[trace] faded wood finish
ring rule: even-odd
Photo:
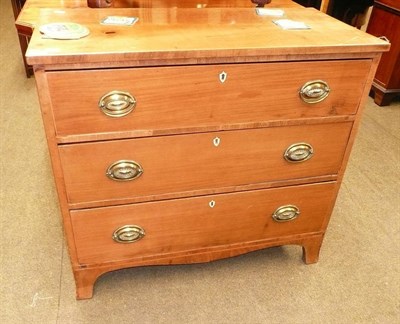
[[[256,16],[253,9],[238,8],[180,9],[109,9],[109,14],[139,15],[142,23],[129,28],[98,26],[101,11],[80,8],[65,12],[64,18],[90,25],[91,35],[78,41],[43,40],[36,31],[29,49],[28,60],[34,64],[42,112],[79,299],[92,297],[94,281],[105,272],[133,266],[205,262],[237,255],[272,246],[294,244],[303,246],[303,258],[306,263],[318,262],[319,252],[360,121],[362,110],[382,52],[390,47],[387,43],[327,17],[315,10],[290,8],[284,9],[290,18],[306,21],[313,29],[301,31],[283,31],[270,20]],[[121,86],[137,95],[137,106],[132,114],[119,118],[104,117],[97,106],[98,97]],[[142,164],[144,175],[131,182],[116,182],[107,178],[104,173],[110,164],[120,159],[132,159]],[[332,89],[328,98],[318,104],[306,105],[298,98],[299,87],[310,79],[326,79]],[[138,242],[122,246],[110,238],[116,228],[131,223],[145,227],[146,236]],[[314,156],[305,162],[292,164],[285,161],[282,155],[289,145],[308,141],[314,148]],[[298,204],[301,210],[300,216],[292,222],[274,223],[270,214],[282,204]],[[43,10],[41,23],[60,19],[54,11]],[[222,69],[229,74],[227,80],[221,85],[213,77]],[[210,200],[216,201],[211,209]],[[213,140],[221,139],[217,146]]]
[[[370,60],[349,61],[223,65],[207,65],[154,68],[148,68],[113,70],[98,70],[75,72],[58,72],[48,73],[48,82],[53,101],[55,122],[59,141],[65,143],[74,139],[71,135],[101,133],[108,137],[113,132],[119,132],[120,137],[128,137],[120,132],[135,130],[139,134],[161,131],[165,134],[170,130],[189,128],[194,132],[196,128],[256,122],[261,123],[275,120],[302,119],[315,117],[353,115],[357,112],[359,98],[363,90],[370,65]],[[99,102],[103,95],[116,90],[128,92],[136,99],[136,107],[129,115],[119,118],[108,117],[99,110]],[[298,89],[311,80],[322,80],[328,83],[332,93],[325,100],[316,104],[308,104],[301,100]],[[222,83],[219,78],[222,72],[226,72],[226,81]],[[282,82],[282,73],[293,77]],[[101,78],[102,82],[91,82]]]
[[[336,194],[339,191],[346,169],[350,156],[353,145],[361,122],[362,114],[364,110],[374,77],[380,60],[380,56],[377,56],[372,60],[370,70],[368,76],[366,80],[366,85],[360,99],[359,108],[358,112],[354,121],[353,126],[348,142],[341,167],[338,173],[338,176],[336,184]],[[330,220],[326,217],[324,227],[326,229]],[[335,200],[333,200],[330,207],[330,211],[334,209]]]
[[[323,238],[323,233],[310,233],[304,234],[286,236],[258,241],[245,242],[196,250],[189,253],[186,251],[172,255],[155,255],[150,258],[142,258],[142,260],[130,260],[114,262],[110,262],[92,265],[84,265],[74,268],[74,274],[76,285],[77,299],[83,299],[92,298],[95,282],[101,275],[108,272],[125,268],[153,265],[169,265],[193,263],[202,263],[232,257],[270,247],[284,245],[298,245],[302,247],[304,263],[309,264],[318,262],[320,250]]]
[[[36,67],[35,72],[35,76],[36,86],[39,91],[39,100],[44,127],[51,160],[53,174],[57,191],[62,216],[62,221],[68,248],[69,255],[73,266],[77,265],[75,242],[73,237],[73,233],[70,216],[66,216],[69,214],[69,207],[68,205],[63,173],[57,145],[53,121],[51,99],[48,87],[47,79],[45,70],[40,68]]]
[[[32,66],[27,65],[25,55],[29,41],[35,27],[38,23],[40,18],[40,10],[48,8],[61,9],[65,9],[88,8],[87,0],[27,0],[21,12],[15,15],[16,23],[15,23],[20,40],[21,49],[28,78],[33,74]],[[197,0],[113,0],[112,8],[188,8],[202,8],[245,7],[245,8],[256,7],[250,0],[203,0],[200,5]],[[274,4],[269,6],[273,8],[290,7],[299,7],[299,5],[290,0],[274,0]],[[17,0],[18,3],[24,1],[22,0]],[[22,9],[21,4],[19,9]]]
[[[198,0],[113,0],[113,4],[111,8],[195,8],[199,9],[204,8],[217,8],[232,7],[237,8],[241,7],[246,8],[253,8],[256,6],[249,0],[202,0],[200,5]],[[88,8],[87,0],[26,0],[24,7],[16,22],[16,26],[18,30],[28,30],[28,32],[32,33],[40,18],[40,10],[48,8],[63,9],[67,9]],[[291,7],[300,7],[298,4],[290,0],[272,0],[274,1],[268,6],[272,8]],[[100,10],[98,9],[90,9],[93,10]]]
[[[333,196],[335,187],[334,182],[316,185],[296,186],[287,188],[271,189],[191,198],[107,208],[72,211],[71,215],[78,255],[78,261],[82,264],[91,264],[133,259],[153,258],[162,255],[167,256],[175,253],[211,247],[225,246],[236,243],[256,241],[297,234],[321,232],[323,221],[327,214],[327,207]],[[114,231],[123,226],[131,224],[137,225],[143,228],[146,234],[142,240],[128,244],[114,242],[112,237]],[[273,214],[280,206],[294,205],[300,209],[300,215],[293,220],[285,222],[278,222],[272,219]],[[210,202],[216,203],[211,209]]]
[[[270,55],[279,56],[296,55],[310,60],[312,55],[373,52],[386,50],[390,47],[388,43],[344,24],[313,9],[305,9],[285,8],[286,15],[292,19],[306,22],[311,28],[300,32],[284,30],[272,22],[273,18],[256,16],[254,9],[233,8],[185,9],[176,10],[161,8],[152,9],[107,9],[107,15],[118,15],[139,16],[140,20],[133,27],[99,25],[99,21],[106,15],[101,11],[88,15],[86,9],[65,10],[63,14],[54,13],[54,10],[44,10],[41,23],[60,21],[79,21],[90,29],[91,34],[81,40],[70,42],[42,38],[37,29],[33,36],[27,54],[28,64],[42,64],[51,65],[80,63],[82,67],[95,67],[100,63],[108,62],[110,68],[121,61],[134,63],[144,60],[164,65],[168,61],[193,64],[194,60],[201,60],[205,63],[213,62],[219,58],[234,57],[236,62],[266,60]],[[82,53],[88,54],[83,61]]]
[[[201,133],[215,131],[222,131],[244,129],[262,128],[269,127],[323,124],[329,124],[339,122],[353,121],[356,117],[356,115],[339,115],[341,116],[323,117],[297,118],[278,120],[269,120],[254,122],[254,121],[243,123],[218,124],[205,126],[197,126],[176,128],[154,129],[132,129],[121,131],[116,131],[104,133],[91,133],[62,136],[63,137],[57,136],[57,141],[61,144],[85,142],[90,142],[104,140],[124,139],[154,136],[161,136],[173,134]]]
[[[60,151],[69,203],[99,202],[105,200],[111,203],[118,203],[119,199],[162,195],[168,193],[177,193],[182,192],[243,185],[249,183],[265,183],[271,181],[294,179],[338,174],[352,125],[352,123],[338,123],[330,125],[297,126],[209,133],[192,135],[169,136],[107,142],[99,142],[87,144],[66,145],[60,146]],[[119,160],[131,160],[140,164],[144,172],[139,178],[125,182],[110,180],[105,173],[109,166]],[[286,161],[283,156],[287,148],[299,142],[306,142],[312,146],[315,153],[308,161],[295,163]],[[218,148],[213,142],[215,138],[221,139]]]
[[[330,181],[334,181],[338,179],[338,174],[330,174],[327,175],[303,178],[297,178],[285,180],[280,180],[264,182],[241,184],[243,185],[231,185],[223,187],[213,187],[202,189],[198,189],[189,191],[169,192],[163,194],[140,196],[129,195],[126,197],[119,197],[118,199],[108,200],[98,200],[72,203],[69,203],[69,208],[74,209],[104,207],[108,206],[112,203],[117,205],[138,203],[139,202],[148,202],[162,200],[166,200],[191,197],[195,195],[201,196],[205,195],[220,194],[231,192],[236,192],[280,187]]]

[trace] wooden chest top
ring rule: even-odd
[[[332,55],[345,53],[349,56],[353,54],[380,52],[389,48],[388,43],[365,33],[325,15],[314,9],[294,8],[285,8],[285,18],[305,22],[311,29],[303,30],[284,30],[273,22],[277,17],[258,16],[254,8],[209,8],[205,9],[175,8],[110,9],[95,11],[86,8],[65,10],[42,9],[39,26],[51,22],[76,22],[89,27],[90,35],[79,40],[58,40],[42,38],[38,27],[34,33],[27,54],[27,62],[32,65],[89,64],[107,63],[110,67],[117,66],[114,62],[129,62],[131,67],[138,61],[146,60],[161,64],[174,61],[184,63],[228,62],[227,58],[234,62],[259,61],[269,61],[281,56],[281,60],[289,60],[291,55],[297,55],[299,60],[311,55]],[[107,26],[99,24],[103,18],[111,15],[134,16],[140,19],[134,26]]]

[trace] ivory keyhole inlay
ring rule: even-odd
[[[215,137],[213,140],[213,144],[216,148],[217,147],[220,145],[221,142],[221,139],[219,137]]]
[[[227,73],[224,71],[219,74],[219,79],[221,83],[224,83],[226,81],[227,77]]]

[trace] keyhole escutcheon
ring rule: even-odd
[[[222,71],[219,75],[219,79],[221,83],[224,83],[226,81],[227,77],[227,73],[224,71]]]
[[[213,140],[213,144],[216,148],[217,147],[220,145],[221,142],[221,139],[219,137],[215,137]]]

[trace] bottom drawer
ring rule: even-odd
[[[323,230],[324,219],[328,216],[330,203],[334,197],[335,182],[325,183],[215,195],[111,207],[71,211],[71,216],[79,263],[98,263],[159,255],[243,242],[254,241],[288,235],[315,232]],[[293,220],[279,221],[279,218],[291,218],[295,216]]]

